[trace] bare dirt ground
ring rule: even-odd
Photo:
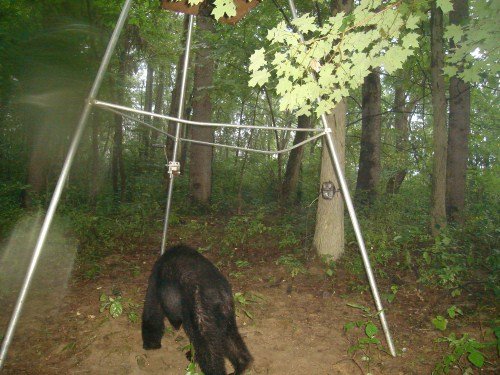
[[[385,302],[387,317],[399,355],[395,359],[375,346],[368,350],[349,351],[364,334],[360,329],[345,333],[344,325],[350,322],[366,320],[361,309],[350,307],[348,303],[374,308],[371,295],[364,287],[366,283],[364,277],[354,276],[340,263],[333,278],[327,277],[321,264],[313,261],[306,265],[308,273],[299,275],[293,279],[283,267],[275,265],[280,251],[269,249],[246,249],[239,252],[237,258],[251,262],[249,267],[239,268],[218,255],[217,249],[211,249],[204,254],[217,264],[233,285],[233,292],[245,293],[247,305],[239,305],[238,322],[241,332],[255,360],[248,374],[430,374],[447,349],[446,345],[435,343],[435,339],[443,335],[432,327],[430,320],[438,313],[442,315],[451,304],[459,304],[466,315],[471,317],[449,325],[457,332],[468,332],[478,339],[486,339],[483,316],[494,316],[496,311],[480,311],[472,314],[477,308],[465,293],[460,301],[452,300],[445,291],[418,288],[413,276],[379,280],[380,291],[387,292],[395,282],[400,289],[392,303]],[[157,253],[157,243],[142,243],[134,254],[110,256],[102,261],[99,276],[90,280],[75,269],[66,294],[56,304],[49,298],[51,289],[47,287],[43,295],[30,295],[30,301],[20,322],[3,373],[14,374],[185,374],[188,362],[182,349],[188,342],[184,333],[166,332],[161,350],[143,351],[140,329],[140,316],[149,273]],[[107,295],[121,295],[124,302],[124,313],[116,318],[110,317],[108,309],[100,313],[100,297],[103,292]],[[4,330],[12,310],[13,300],[0,300],[0,330]],[[481,373],[495,373],[497,356],[492,355]],[[135,323],[127,316],[136,312],[139,318]],[[386,347],[380,327],[377,336]],[[203,246],[202,241],[189,242],[192,246]],[[180,240],[173,232],[171,243]],[[361,286],[353,292],[352,284]],[[372,320],[379,326],[378,318]],[[50,275],[51,269],[43,270]],[[228,363],[228,372],[233,371]]]

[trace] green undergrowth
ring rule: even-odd
[[[71,225],[71,233],[79,242],[77,259],[83,270],[84,276],[90,278],[97,277],[101,271],[100,261],[105,257],[114,254],[126,254],[137,250],[138,246],[143,246],[162,229],[162,209],[153,201],[144,203],[129,203],[117,205],[109,204],[100,205],[95,208],[84,209],[80,208],[76,209],[66,206],[61,209],[61,214],[70,219]]]

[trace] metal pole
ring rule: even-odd
[[[396,354],[395,349],[382,304],[365,245],[359,224],[345,178],[337,155],[326,115],[322,114],[321,118],[325,132],[325,136],[334,168],[344,199],[355,233],[358,244],[362,257],[365,270],[380,319],[381,323],[391,355],[395,358]],[[294,20],[298,17],[295,5],[294,0],[289,0],[289,4]]]
[[[342,172],[341,166],[333,142],[331,131],[326,131],[325,136],[334,168],[338,179],[347,209],[349,213],[361,254],[366,274],[369,282],[381,323],[391,355],[395,357],[396,353],[395,349],[382,304],[367,252],[359,224],[348,188],[345,178]],[[325,115],[322,116],[322,122],[327,130],[328,123]]]
[[[98,93],[101,83],[115,47],[131,6],[132,0],[126,0],[115,28],[108,45],[84,108],[79,121],[55,189],[36,244],[33,253],[29,267],[25,277],[1,347],[0,356],[0,370],[3,367],[9,347],[12,341],[14,332],[20,316],[38,261],[48,233],[56,210],[77,149],[84,130],[89,115],[93,100]]]
[[[194,22],[194,16],[190,14],[189,19],[188,29],[186,37],[185,53],[184,58],[181,85],[178,113],[177,117],[182,120],[184,108],[184,102],[186,87],[187,74],[189,62],[189,57],[191,46],[192,31]],[[169,183],[166,207],[162,240],[161,249],[161,255],[165,252],[169,221],[174,180],[175,179],[174,175],[171,175]],[[180,123],[176,122],[174,146],[172,158],[172,162],[177,162],[177,153],[180,135]]]

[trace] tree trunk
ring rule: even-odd
[[[123,156],[123,117],[115,113],[114,118],[114,134],[113,138],[112,171],[112,181],[114,196],[123,202],[125,194],[126,186],[126,179],[124,167]]]
[[[393,109],[394,115],[394,125],[396,134],[395,141],[395,147],[397,155],[397,169],[393,175],[389,179],[386,188],[386,192],[390,194],[397,194],[407,174],[407,168],[409,144],[408,138],[409,134],[409,109],[406,105],[405,91],[403,88],[402,84],[397,84],[395,88],[395,93]]]
[[[332,201],[325,199],[320,194],[318,203],[315,232],[314,236],[313,245],[316,251],[320,255],[326,255],[330,256],[334,259],[339,259],[344,251],[344,204],[342,194],[338,192],[334,194]],[[332,135],[338,158],[343,169],[345,165],[345,150],[346,116],[347,106],[345,98],[335,107],[331,114],[327,116],[328,122],[332,130]],[[320,183],[331,181],[333,182],[334,187],[338,189],[340,185],[335,174],[328,148],[324,140],[323,145],[321,165]]]
[[[371,205],[375,200],[377,193],[377,188],[380,180],[381,166],[380,158],[381,144],[381,86],[379,69],[374,69],[364,80],[362,88],[362,127],[361,142],[356,190],[356,199],[358,203]]]
[[[245,100],[242,99],[240,111],[239,116],[239,124],[243,124],[245,104],[246,106]],[[242,129],[238,128],[237,132],[236,145],[238,147],[240,147]],[[240,156],[240,150],[236,148],[235,153],[234,162],[234,166],[236,166],[239,160]]]
[[[281,186],[283,182],[282,176],[283,162],[283,157],[282,153],[276,154],[277,162],[277,185],[279,188],[277,189],[278,201],[281,201]],[[271,123],[272,127],[277,127],[272,104],[271,98],[268,91],[264,85],[264,90],[269,109],[270,119],[271,117]],[[285,143],[285,137],[283,137],[283,142],[280,138],[279,131],[275,130],[274,134],[277,152],[284,148],[283,146]]]
[[[97,202],[97,196],[99,192],[99,178],[100,174],[99,169],[99,122],[100,118],[98,112],[94,112],[92,117],[91,138],[91,160],[90,164],[91,172],[90,180],[89,197],[89,202],[91,207],[95,207]]]
[[[159,114],[163,114],[163,102],[165,87],[165,78],[166,80],[165,67],[161,66],[158,73],[156,76],[156,91],[154,103],[154,113]],[[151,130],[151,143],[153,144],[157,141],[159,134],[157,131]],[[153,126],[160,129],[162,128],[162,123],[160,119],[154,117],[153,122]]]
[[[436,1],[433,1],[431,12],[431,84],[433,113],[433,150],[434,154],[432,174],[431,215],[431,232],[433,236],[437,236],[441,230],[446,226],[446,209],[445,202],[446,180],[446,155],[447,149],[446,114],[446,108],[445,86],[443,73],[444,59],[443,36],[444,30],[442,10],[436,6]]]
[[[153,85],[154,71],[152,66],[148,61],[147,66],[147,70],[145,90],[144,111],[148,112],[152,112],[153,104]],[[150,150],[150,142],[149,129],[143,126],[141,127],[142,141],[141,159],[146,160],[149,158]],[[146,122],[151,123],[151,116],[147,116],[145,115],[143,119]]]
[[[182,53],[179,57],[176,67],[176,75],[174,88],[172,92],[171,102],[169,111],[169,115],[177,118],[179,109],[180,101],[182,78],[185,55],[186,52],[184,48]],[[183,37],[182,39],[184,46],[186,41],[189,24],[189,15],[184,15],[183,32]],[[166,141],[166,149],[167,157],[170,158],[172,157],[173,149],[173,140],[168,138]],[[174,136],[176,122],[172,121],[168,121],[168,132]],[[183,167],[181,164],[181,171]],[[198,24],[200,21],[198,18]],[[186,125],[180,125],[183,127]]]
[[[455,76],[450,78],[449,89],[449,125],[446,176],[446,206],[447,216],[450,222],[454,222],[462,224],[464,220],[464,215],[466,183],[466,177],[468,153],[468,138],[470,131],[470,86],[459,77]],[[462,25],[467,22],[469,18],[468,0],[453,0],[454,9],[450,14],[450,24]],[[455,47],[453,41],[451,41],[451,48]]]
[[[180,162],[181,166],[187,166],[188,155],[190,148],[191,142],[187,142],[181,145],[180,154]],[[193,94],[192,92],[185,104],[184,117],[186,119],[190,119],[192,112],[192,106]],[[182,132],[181,133],[183,138],[188,139],[192,139],[191,133],[192,125],[185,124],[182,128]]]
[[[248,160],[249,156],[249,152],[243,150],[243,159],[240,167],[238,183],[237,201],[238,201],[237,212],[238,216],[242,214],[243,204],[243,183],[245,170]],[[249,138],[248,136],[248,141],[245,146],[248,148],[252,147],[252,142],[254,133],[254,129],[250,129]]]
[[[205,40],[200,45],[196,54],[195,61],[194,78],[193,89],[194,93],[193,102],[193,120],[198,121],[211,121],[212,109],[212,105],[210,94],[215,66],[212,54],[212,50]],[[204,205],[209,204],[211,190],[213,146],[208,146],[196,144],[190,145],[190,167],[189,171],[190,177],[190,196],[193,202]],[[205,126],[193,126],[191,130],[192,139],[214,143],[214,128]],[[213,33],[215,29],[211,18],[203,16],[199,16],[197,21],[198,23],[198,34],[202,36]]]
[[[304,151],[304,146],[300,146],[291,150],[289,156],[282,186],[282,203],[287,204],[295,201],[295,197],[297,186],[298,185],[300,168]],[[311,123],[311,118],[303,115],[298,117],[298,123],[297,127],[302,129],[310,127]],[[294,138],[293,145],[295,145],[303,141],[307,138],[307,132],[297,131]]]
[[[317,208],[316,223],[313,243],[313,247],[318,255],[332,257],[332,259],[339,259],[344,252],[344,204],[342,194],[335,193],[332,200],[326,200],[320,195]],[[329,126],[332,130],[332,137],[339,161],[343,171],[345,168],[345,144],[347,103],[344,98],[332,111],[327,117],[326,115]],[[327,145],[323,142],[320,179],[320,188],[324,182],[332,181],[335,188],[339,188],[339,184],[334,171]],[[353,5],[353,0],[332,0],[330,4],[333,14],[340,12],[348,13],[352,11]]]
[[[122,201],[124,201],[126,189],[126,179],[123,155],[123,116],[116,114],[114,116],[114,125],[113,146],[111,172],[112,172],[112,184],[115,197]],[[125,36],[123,49],[120,54],[119,64],[117,77],[117,81],[114,81],[116,102],[119,103],[123,103],[125,86],[125,79],[127,72],[129,56],[130,41],[126,34]]]

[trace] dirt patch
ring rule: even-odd
[[[373,303],[369,292],[365,290],[353,292],[350,286],[354,281],[362,286],[366,285],[362,277],[356,277],[340,266],[334,279],[327,277],[320,264],[310,263],[308,273],[292,279],[285,269],[275,264],[279,251],[248,250],[238,258],[248,260],[252,265],[240,269],[212,249],[205,254],[219,265],[223,273],[229,276],[234,292],[244,292],[250,302],[252,294],[259,297],[239,309],[238,320],[239,329],[255,359],[249,374],[420,374],[431,373],[436,362],[442,359],[444,346],[433,341],[441,335],[431,327],[430,318],[449,305],[448,297],[440,291],[418,289],[413,282],[400,283],[397,297],[387,307],[386,313],[399,355],[395,359],[381,350],[349,352],[363,333],[345,332],[345,323],[364,320],[363,311],[349,306],[348,303],[371,307]],[[26,312],[21,320],[4,369],[4,374],[184,374],[188,362],[182,349],[188,342],[184,333],[166,332],[161,350],[143,351],[139,322],[131,322],[126,315],[131,311],[141,315],[147,277],[158,252],[154,249],[141,249],[134,255],[108,257],[102,262],[101,275],[94,281],[75,276],[69,284],[69,290],[62,303],[38,314]],[[101,293],[121,295],[124,300],[136,302],[137,307],[127,307],[123,315],[113,320],[107,311],[99,312]],[[472,320],[462,322],[459,328],[461,332],[470,332],[480,338],[483,331],[478,315]],[[0,324],[5,327],[11,310],[9,305],[2,313]],[[382,291],[390,290],[391,282],[382,279],[379,286]],[[491,362],[483,373],[495,372],[495,358]],[[383,335],[380,330],[377,336],[385,347]],[[463,305],[468,303],[464,296]]]

